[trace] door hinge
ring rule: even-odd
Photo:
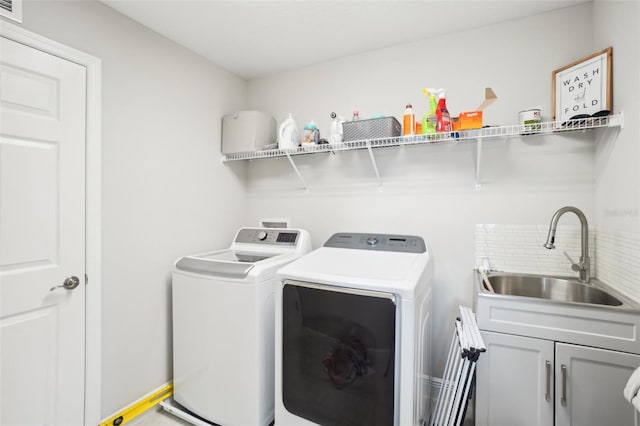
[[[85,272],[85,285],[89,284],[88,283],[88,276]]]

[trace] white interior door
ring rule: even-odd
[[[2,37],[0,49],[0,363],[0,425],[81,425],[84,420],[85,351],[85,156],[86,68]],[[79,278],[79,285],[73,289],[59,288],[68,277]]]

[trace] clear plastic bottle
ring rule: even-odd
[[[304,125],[304,135],[301,144],[304,145],[314,145],[318,143],[319,139],[319,130],[316,123],[312,121]]]
[[[359,110],[358,109],[354,109],[353,112],[352,121],[355,121],[360,120],[359,114]]]

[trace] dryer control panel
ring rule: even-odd
[[[288,230],[268,228],[243,228],[238,231],[235,240],[236,243],[240,243],[261,244],[282,246],[282,245],[295,247],[299,236],[299,231],[295,230]]]
[[[354,249],[367,250],[415,253],[422,253],[426,252],[426,245],[423,239],[419,236],[382,234],[344,233],[335,233],[323,246],[330,247]]]

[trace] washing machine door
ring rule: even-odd
[[[392,294],[370,291],[365,291],[286,280],[283,287],[282,334],[282,398],[285,408],[291,413],[324,426],[389,426],[394,424],[395,379],[396,361],[396,297]]]
[[[257,263],[275,256],[274,254],[252,253],[228,249],[219,251],[183,257],[176,264],[176,269],[189,272],[213,275],[221,277],[226,277],[244,279]]]

